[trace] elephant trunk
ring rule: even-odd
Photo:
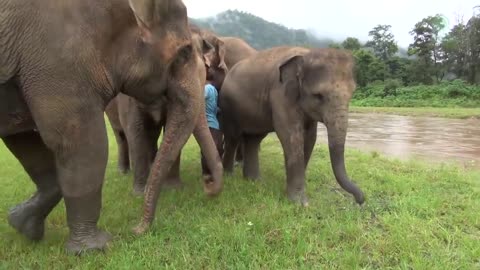
[[[207,165],[211,172],[211,175],[204,179],[204,191],[207,195],[212,196],[216,195],[222,191],[223,185],[223,166],[218,152],[215,144],[209,130],[207,123],[206,115],[203,113],[201,113],[198,120],[193,133],[205,157]]]
[[[197,86],[187,90],[187,95],[184,95],[186,88],[173,90],[181,92],[173,94],[175,97],[170,102],[168,110],[164,136],[151,168],[146,187],[143,208],[143,216],[140,224],[134,228],[134,233],[141,234],[147,231],[154,219],[158,199],[162,183],[167,176],[169,171],[183,147],[192,133],[197,121],[200,110],[200,105],[201,93],[199,84],[193,84]]]
[[[344,152],[348,123],[348,109],[345,109],[340,112],[336,111],[335,116],[329,117],[326,122],[328,137],[329,150],[332,168],[337,181],[343,189],[352,194],[358,204],[362,204],[364,201],[364,194],[349,178],[346,172],[344,157]]]

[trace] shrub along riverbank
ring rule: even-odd
[[[359,87],[355,92],[351,104],[352,106],[363,107],[420,107],[451,108],[480,108],[480,86],[468,84],[460,80],[445,82],[435,85],[401,86],[397,80],[391,80],[384,83],[374,83],[364,87]]]
[[[393,114],[415,116],[427,116],[453,118],[480,118],[480,86],[470,85],[460,80],[433,85],[401,86],[399,82],[395,80],[385,82],[371,84],[365,87],[359,87],[354,94],[350,107],[350,112],[371,113],[378,113]]]

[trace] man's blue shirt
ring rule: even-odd
[[[219,129],[219,123],[217,117],[217,109],[218,93],[216,88],[211,84],[206,84],[205,87],[204,94],[205,98],[206,116],[209,128]]]

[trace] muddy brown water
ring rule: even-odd
[[[403,116],[372,113],[350,113],[346,147],[370,151],[376,151],[383,154],[403,159],[416,158],[434,161],[456,161],[468,167],[480,168],[480,119],[452,119],[432,117]],[[319,122],[317,143],[327,143],[327,135],[325,126]]]

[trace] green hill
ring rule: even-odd
[[[257,49],[263,49],[281,45],[296,45],[318,47],[328,47],[329,44],[333,43],[333,39],[320,39],[303,29],[291,29],[279,24],[270,22],[249,13],[236,10],[228,10],[212,17],[204,18],[190,18],[191,21],[200,27],[208,29],[222,36],[234,36],[239,37],[245,40],[252,46]]]

